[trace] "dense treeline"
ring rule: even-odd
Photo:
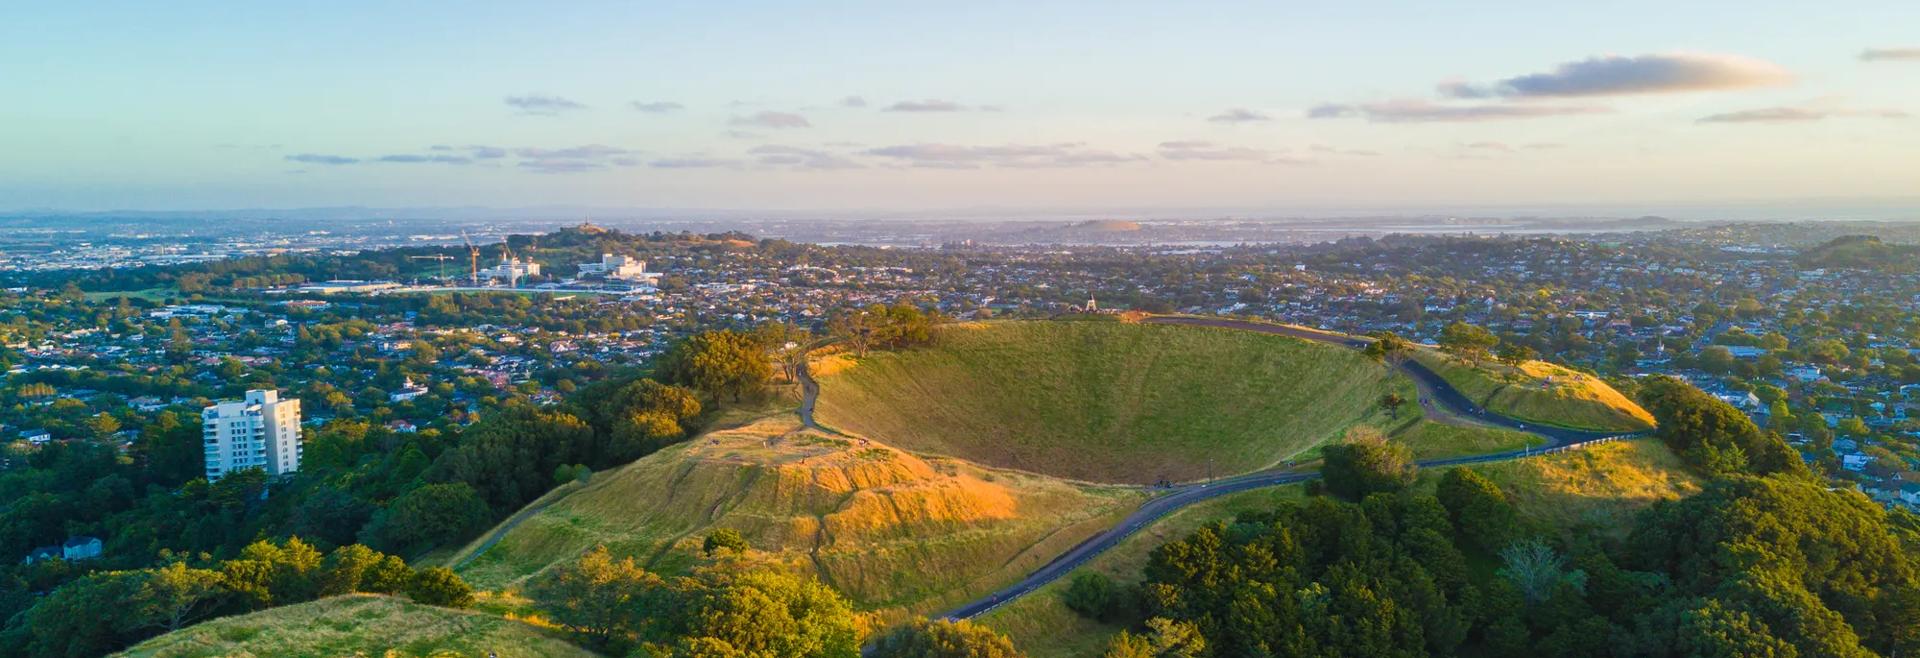
[[[341,546],[326,555],[296,537],[279,543],[261,541],[249,545],[234,559],[212,562],[203,557],[196,560],[177,560],[156,568],[92,573],[60,588],[28,610],[12,617],[0,632],[0,655],[40,658],[89,658],[109,653],[152,636],[176,630],[203,619],[353,593],[404,594],[420,603],[462,608],[472,602],[471,588],[443,566],[416,570],[400,558],[356,545]]]
[[[1920,520],[1904,512],[1889,513],[1857,492],[1830,490],[1811,476],[1793,453],[1719,401],[1675,381],[1653,381],[1641,392],[1662,422],[1662,437],[1692,468],[1715,478],[1696,496],[1652,506],[1635,519],[1625,539],[1603,527],[1546,527],[1524,519],[1496,485],[1467,467],[1446,471],[1431,495],[1361,476],[1327,490],[1361,498],[1356,501],[1317,497],[1208,526],[1155,550],[1138,585],[1123,586],[1095,575],[1081,575],[1066,589],[1066,604],[1079,613],[1132,627],[1113,642],[1106,656],[1426,656],[1674,658],[1717,656],[1892,656],[1920,651],[1920,571],[1911,555],[1920,541]],[[1374,476],[1401,471],[1369,441],[1365,458],[1343,457],[1347,468],[1386,461],[1387,467],[1359,469]]]

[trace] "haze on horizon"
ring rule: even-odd
[[[12,92],[0,109],[0,208],[173,209],[328,206],[541,206],[768,209],[1371,207],[1747,207],[1868,208],[1911,217],[1920,205],[1920,3],[1446,3],[1446,7],[1288,3],[986,2],[937,7],[920,3],[358,3],[113,2],[14,6],[0,27],[0,85]]]

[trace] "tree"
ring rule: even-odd
[[[1120,622],[1131,616],[1129,594],[1123,587],[1106,575],[1095,572],[1077,573],[1062,594],[1064,604],[1071,610],[1084,617],[1105,622]]]
[[[406,585],[405,592],[413,601],[424,604],[444,607],[463,608],[470,606],[473,602],[473,589],[450,569],[445,567],[431,567],[416,572]]]
[[[1191,622],[1175,621],[1161,616],[1147,620],[1147,633],[1136,635],[1124,630],[1111,641],[1104,658],[1196,658],[1206,655],[1207,643],[1197,627]]]
[[[528,597],[556,623],[586,637],[593,646],[604,649],[616,647],[622,639],[639,633],[647,617],[650,593],[664,585],[662,579],[638,567],[630,557],[615,561],[603,545],[573,563],[558,567],[535,579],[527,589]]]
[[[1464,360],[1475,361],[1483,360],[1491,349],[1499,343],[1499,339],[1484,328],[1456,320],[1443,329],[1438,341],[1441,348],[1456,357]]]
[[[967,621],[929,620],[922,619],[894,629],[878,640],[869,656],[873,658],[1020,658],[1024,655],[1017,651],[1009,639],[989,629]]]
[[[176,562],[149,572],[137,599],[128,602],[136,607],[135,615],[168,632],[177,630],[211,612],[225,592],[220,572],[189,568],[183,563]]]
[[[729,397],[738,402],[749,396],[757,396],[764,392],[772,376],[771,364],[757,342],[750,335],[728,330],[701,332],[685,339],[672,348],[663,359],[661,370],[667,379],[675,383],[687,385],[714,397]]]
[[[1388,392],[1382,396],[1380,403],[1381,407],[1389,411],[1393,418],[1398,418],[1398,409],[1406,402],[1405,398],[1396,392]]]
[[[1517,532],[1519,524],[1516,513],[1503,492],[1490,480],[1471,469],[1462,467],[1448,470],[1441,480],[1435,494],[1442,506],[1446,508],[1453,525],[1460,535],[1490,555],[1511,544]]]
[[[1537,353],[1531,346],[1515,343],[1506,343],[1499,346],[1497,357],[1499,361],[1511,367],[1517,368],[1536,358]]]
[[[1374,336],[1375,340],[1369,343],[1363,350],[1363,354],[1379,362],[1396,362],[1412,349],[1412,343],[1395,333],[1383,331]]]
[[[1412,459],[1410,450],[1404,445],[1390,442],[1376,430],[1358,428],[1348,433],[1346,442],[1328,446],[1322,451],[1324,462],[1321,472],[1327,488],[1332,493],[1351,500],[1358,500],[1371,493],[1397,491],[1411,484],[1416,476],[1417,468]]]
[[[789,656],[799,658],[855,658],[859,653],[859,634],[852,610],[843,597],[817,580],[774,570],[733,571],[721,568],[710,568],[671,583],[671,600],[651,618],[643,636],[653,647],[664,648],[676,655]],[[712,653],[722,647],[738,654]]]
[[[736,530],[731,528],[722,528],[709,533],[704,540],[702,549],[705,554],[712,555],[722,549],[738,553],[745,552],[749,547],[748,541]]]
[[[1735,473],[1805,473],[1806,468],[1799,455],[1776,435],[1761,431],[1743,412],[1681,380],[1663,376],[1644,379],[1638,393],[1641,404],[1657,419],[1657,436],[1694,469],[1712,475]]]
[[[1568,570],[1566,558],[1538,539],[1529,539],[1512,544],[1500,553],[1504,565],[1496,572],[1511,583],[1529,603],[1541,603],[1554,595],[1564,585],[1583,591],[1587,575],[1579,570]]]
[[[387,509],[377,513],[362,534],[363,541],[378,548],[409,554],[469,538],[488,527],[491,521],[491,512],[472,487],[463,482],[424,485],[402,494]]]
[[[834,316],[829,323],[829,328],[833,335],[853,350],[858,357],[865,357],[875,344],[884,340],[888,319],[883,307],[877,304],[866,309],[847,309]]]

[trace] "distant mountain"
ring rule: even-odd
[[[1836,238],[1816,247],[1804,250],[1798,256],[1797,261],[1804,267],[1865,269],[1884,272],[1914,272],[1920,265],[1920,246],[1884,243],[1879,237],[1868,235],[1852,235]]]

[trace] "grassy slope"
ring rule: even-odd
[[[1073,485],[1042,476],[986,469],[956,460],[922,458],[872,442],[801,430],[789,414],[780,414],[742,427],[710,433],[615,470],[596,474],[586,486],[562,496],[509,531],[501,542],[460,571],[465,578],[486,589],[512,586],[543,569],[602,544],[666,573],[682,570],[695,561],[701,539],[715,527],[741,530],[756,550],[749,558],[814,572],[865,609],[925,612],[956,604],[1017,579],[1130,511],[1144,495],[1131,490]]]
[[[1701,482],[1657,439],[1646,438],[1590,446],[1538,458],[1481,465],[1470,467],[1496,482],[1524,516],[1552,527],[1567,528],[1582,522],[1623,533],[1631,527],[1632,515],[1659,500],[1671,500],[1698,493]],[[1440,470],[1424,472],[1419,487],[1429,491],[1439,480]]]
[[[1414,358],[1440,375],[1464,394],[1494,412],[1530,421],[1566,427],[1607,431],[1637,431],[1651,429],[1654,421],[1650,414],[1603,381],[1593,376],[1547,362],[1531,361],[1515,368],[1491,361],[1474,365],[1455,360],[1435,350],[1417,349]]]
[[[1495,453],[1543,444],[1544,440],[1537,435],[1499,428],[1478,425],[1452,424],[1422,420],[1392,437],[1394,441],[1408,444],[1416,459],[1423,460],[1456,456]]]
[[[379,656],[397,658],[456,656],[481,657],[491,652],[515,658],[591,658],[598,655],[567,642],[557,633],[525,623],[483,613],[424,606],[385,596],[360,595],[338,597],[213,620],[143,642],[119,655],[134,658],[201,658],[248,656],[299,658],[332,658],[340,656]]]
[[[993,322],[942,326],[933,347],[872,354],[849,367],[823,368],[817,418],[825,425],[890,442],[906,449],[954,456],[992,465],[1092,481],[1137,483],[1205,478],[1210,458],[1218,475],[1250,471],[1276,463],[1337,435],[1358,421],[1390,426],[1376,402],[1390,389],[1413,399],[1412,383],[1350,350],[1280,336],[1213,328],[1107,322]]]

